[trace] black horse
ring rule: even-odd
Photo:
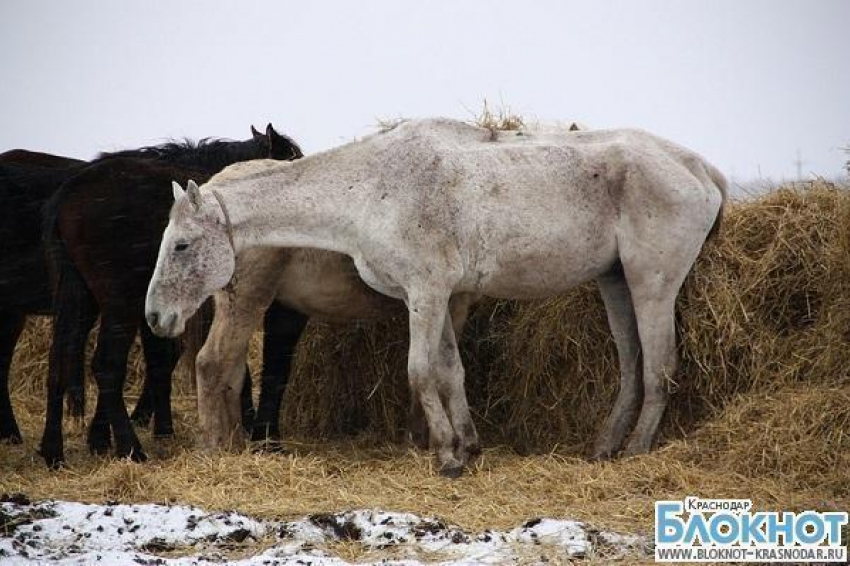
[[[142,393],[142,405],[152,406],[155,436],[173,434],[170,406],[171,373],[177,360],[177,342],[153,336],[144,321],[144,301],[147,285],[155,266],[159,243],[173,199],[170,182],[202,181],[229,164],[254,158],[295,159],[303,156],[295,141],[279,134],[269,125],[264,136],[252,128],[252,138],[242,142],[204,140],[198,143],[174,143],[102,155],[79,174],[68,180],[44,207],[44,233],[49,265],[55,285],[55,318],[48,379],[47,417],[40,453],[51,468],[64,460],[62,429],[62,396],[69,378],[82,370],[84,346],[93,321],[100,313],[100,328],[92,367],[98,387],[98,401],[87,440],[91,451],[99,454],[107,452],[114,435],[116,456],[142,461],[146,458],[124,404],[123,392],[129,348],[140,329],[148,370],[149,393]],[[274,339],[274,324],[281,324],[285,341],[289,313],[277,311],[266,316],[267,343]],[[262,396],[275,396],[282,385],[265,378]],[[276,377],[288,375],[288,367],[277,371],[267,358],[263,372]],[[137,420],[149,419],[149,413],[140,413]],[[259,404],[274,407],[272,402]]]
[[[50,196],[68,179],[81,172],[88,163],[77,159],[21,149],[15,149],[0,154],[0,442],[20,443],[22,439],[13,411],[8,388],[9,372],[13,354],[27,315],[52,315],[52,298],[41,234],[42,208]],[[68,411],[72,416],[82,418],[85,411],[84,374],[81,362],[74,373],[67,376],[66,393]],[[153,388],[149,379],[145,379],[142,397],[134,412],[138,421],[146,424],[151,418],[153,411]],[[156,351],[146,356],[154,366],[161,363]],[[87,328],[79,329],[80,333],[88,334],[93,323],[93,317],[86,322]]]
[[[27,315],[50,315],[52,305],[46,265],[41,239],[41,207],[62,183],[81,169],[85,162],[70,158],[19,149],[0,154],[0,442],[20,443],[22,438],[14,416],[9,395],[8,380],[12,357]],[[72,412],[80,411],[80,407],[72,405]],[[83,379],[81,375],[71,377],[74,381]]]

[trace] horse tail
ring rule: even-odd
[[[59,384],[67,393],[68,410],[71,415],[81,417],[85,414],[84,361],[85,341],[97,315],[98,310],[96,302],[83,277],[75,265],[59,232],[59,223],[64,199],[73,185],[69,179],[45,203],[42,209],[42,237],[52,294],[54,325],[49,379],[59,379],[65,374],[69,382]],[[80,344],[79,360],[66,360],[64,354],[67,344]],[[68,372],[60,371],[58,366],[67,362],[80,369]],[[83,332],[85,336],[74,335]]]
[[[721,195],[721,205],[713,225],[707,237],[709,239],[715,237],[720,231],[724,214],[728,199],[728,183],[724,175],[714,166],[704,161],[703,165],[706,173],[711,181],[717,188]]]

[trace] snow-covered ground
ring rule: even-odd
[[[63,564],[107,564],[116,566],[237,564],[244,566],[301,565],[334,566],[351,564],[340,556],[339,550],[358,545],[356,562],[408,565],[429,564],[507,564],[539,557],[573,559],[596,556],[613,558],[647,555],[645,538],[600,531],[576,520],[534,519],[511,530],[469,533],[434,518],[375,510],[357,510],[334,514],[318,514],[294,521],[259,520],[235,512],[211,513],[190,505],[114,504],[95,505],[61,501],[30,502],[24,496],[12,496],[0,503],[0,565]]]

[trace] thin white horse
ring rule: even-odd
[[[145,305],[150,326],[159,334],[175,336],[206,297],[229,284],[238,252],[255,247],[309,247],[339,252],[352,257],[360,278],[378,292],[404,301],[409,312],[410,340],[408,370],[411,387],[427,418],[431,445],[445,475],[456,476],[479,443],[464,391],[464,374],[448,310],[453,297],[531,298],[555,295],[591,279],[598,281],[618,351],[622,379],[615,405],[596,441],[594,455],[606,459],[621,450],[639,407],[640,411],[625,452],[626,456],[650,451],[667,399],[667,384],[677,365],[674,322],[674,301],[706,238],[719,226],[727,188],[722,175],[695,153],[648,133],[633,130],[575,131],[560,128],[498,133],[446,118],[405,122],[393,129],[295,162],[273,165],[255,161],[228,168],[199,189],[193,182],[176,196]]]

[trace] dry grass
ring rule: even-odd
[[[591,284],[554,299],[533,302],[487,301],[477,307],[462,339],[470,402],[488,448],[472,472],[454,482],[436,476],[430,456],[393,443],[403,439],[408,399],[405,375],[406,323],[402,320],[346,327],[310,326],[299,350],[282,424],[293,438],[291,456],[240,454],[203,457],[189,446],[196,423],[190,386],[177,387],[177,441],[159,446],[144,436],[154,460],[143,466],[88,457],[81,429],[73,429],[68,440],[69,469],[49,474],[34,454],[42,420],[47,326],[42,320],[31,324],[14,362],[13,399],[27,442],[23,447],[0,446],[0,491],[23,491],[34,497],[60,497],[80,500],[177,501],[281,517],[366,506],[433,514],[472,529],[513,526],[532,516],[575,516],[609,528],[637,531],[651,529],[653,500],[686,496],[751,497],[760,509],[849,509],[850,497],[850,194],[820,181],[806,187],[783,190],[729,208],[722,235],[706,247],[678,302],[682,365],[673,399],[664,421],[662,447],[650,455],[606,464],[590,464],[581,457],[610,406],[616,383],[615,355],[598,294]],[[138,361],[133,362],[132,380],[138,379]],[[259,359],[255,340],[251,360]]]
[[[512,112],[509,107],[502,105],[495,111],[491,110],[486,98],[480,113],[474,117],[473,123],[490,131],[490,140],[497,140],[499,131],[519,131],[526,125],[524,118],[520,115]]]

